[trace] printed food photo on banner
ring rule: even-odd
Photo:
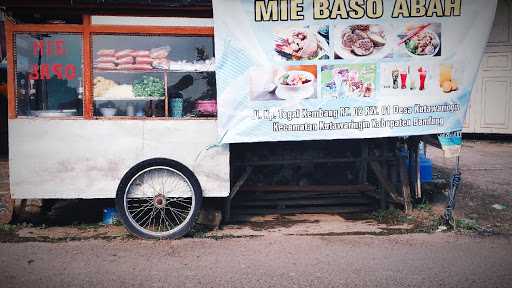
[[[273,33],[274,37],[274,48],[276,60],[290,61],[309,60],[314,60],[329,59],[329,25],[312,26],[302,26],[281,28],[281,27],[274,29]]]
[[[405,96],[428,95],[437,91],[432,89],[437,87],[433,83],[435,82],[434,77],[437,77],[437,73],[433,69],[433,65],[422,63],[384,63],[380,65],[380,88],[383,96],[390,96],[394,97],[399,96]]]
[[[334,51],[335,59],[345,59],[370,58],[375,59],[388,58],[392,58],[392,46],[390,40],[392,34],[385,25],[375,24],[365,24],[349,25],[339,24],[335,26],[333,33],[332,40]]]
[[[399,41],[397,46],[398,56],[401,57],[412,57],[435,56],[441,56],[442,37],[441,36],[441,23],[408,23],[400,28],[400,34],[398,35]]]
[[[291,100],[295,100],[312,99],[317,98],[316,94],[317,82],[317,65],[297,65],[295,66],[275,66],[271,68],[253,68],[249,73],[249,91],[251,101]]]
[[[459,86],[461,82],[461,78],[463,74],[463,70],[462,65],[458,65],[445,63],[441,63],[439,67],[439,85],[444,93],[451,93],[459,90],[460,88]]]
[[[321,67],[321,92],[322,98],[333,97],[339,98],[346,97],[371,97],[375,96],[375,91],[377,75],[377,68],[376,64],[338,64],[334,65],[325,65]]]

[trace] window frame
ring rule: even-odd
[[[16,35],[36,35],[42,33],[46,33],[56,35],[60,34],[78,36],[81,38],[81,41],[77,43],[81,43],[81,63],[80,70],[82,81],[81,85],[83,89],[84,85],[84,79],[83,71],[84,73],[83,48],[83,34],[79,32],[52,32],[54,31],[48,32],[49,31],[43,32],[23,32],[15,31],[13,34],[13,50],[16,50],[14,46],[16,45]],[[18,88],[17,85],[17,81],[16,77],[17,73],[17,57],[13,57],[14,59],[14,66],[13,72],[15,81],[14,82],[14,101],[16,108],[18,104],[16,93]],[[56,119],[82,119],[84,111],[83,112],[82,115],[68,116],[50,117]],[[36,116],[24,115],[17,115],[16,114],[16,118],[25,118],[23,119],[30,118],[28,119],[40,118]],[[84,104],[84,97],[82,93],[82,109],[83,111]],[[13,56],[18,56],[15,52]],[[18,111],[15,111],[17,114]],[[78,72],[78,66],[77,69]],[[10,73],[10,71],[7,72]]]
[[[16,24],[10,19],[5,19],[5,27],[7,50],[8,73],[7,77],[8,99],[8,119],[14,119],[18,118],[16,111],[16,83],[15,79],[16,71],[14,55],[15,46],[15,33],[67,33],[80,34],[82,37],[82,59],[83,65],[82,69],[83,93],[83,115],[79,116],[51,118],[51,119],[110,120],[125,120],[129,119],[138,120],[166,120],[170,121],[189,120],[189,118],[151,117],[123,116],[110,117],[94,116],[93,79],[92,34],[119,35],[127,34],[136,35],[187,36],[192,36],[214,37],[214,28],[211,26],[153,26],[145,25],[141,26],[129,25],[91,24],[91,15],[83,15],[83,24]],[[216,117],[201,117],[190,120],[218,119]],[[24,118],[36,119],[38,117],[20,116]]]

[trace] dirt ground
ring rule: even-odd
[[[410,214],[406,215],[397,210],[385,211],[381,214],[373,215],[364,215],[360,218],[348,218],[338,214],[272,215],[254,217],[242,223],[226,225],[216,230],[196,229],[191,237],[220,239],[225,238],[276,235],[340,236],[347,235],[386,235],[419,232],[436,232],[441,224],[440,218],[446,206],[446,191],[436,191],[432,204],[422,205]],[[510,172],[512,168],[512,143],[484,141],[465,141],[461,156],[462,185],[457,196],[456,217],[462,222],[461,232],[484,232],[488,234],[512,234],[512,179]],[[56,227],[28,227],[18,226],[0,229],[0,241],[18,242],[37,241],[59,241],[93,239],[112,239],[129,237],[125,229],[118,226],[104,226],[93,224],[87,225]],[[434,173],[448,179],[449,173],[455,166],[454,159],[445,159],[441,151],[430,147],[426,152],[435,164]],[[498,210],[492,206],[497,204],[501,205]]]
[[[499,233],[512,234],[512,142],[484,141],[464,141],[461,155],[460,164],[462,175],[462,184],[456,199],[456,217],[461,218],[470,219],[476,221],[479,225],[490,228]],[[427,149],[427,154],[432,159],[434,164],[445,171],[452,171],[455,166],[455,159],[445,159],[441,150],[433,149]],[[496,204],[501,206],[493,208]]]

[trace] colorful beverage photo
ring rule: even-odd
[[[336,65],[325,65],[321,67],[321,94],[322,98],[331,97],[339,98],[350,97],[372,97],[375,95],[375,91],[377,75],[377,68],[376,64],[340,64]]]
[[[435,88],[433,84],[435,82],[434,78],[436,74],[433,68],[429,65],[417,62],[410,62],[408,63],[386,63],[380,65],[380,85],[379,87],[384,95],[392,95],[396,96],[405,95],[425,95],[425,93]]]

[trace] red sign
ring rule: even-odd
[[[32,67],[32,71],[29,78],[31,80],[37,80],[41,79],[48,80],[54,76],[61,80],[65,79],[72,80],[76,78],[76,69],[75,65],[71,64],[50,64],[43,63],[39,64],[34,64]],[[55,40],[37,40],[33,42],[33,56],[40,57],[44,55],[52,57],[57,57],[64,56],[66,52],[64,40],[59,39]]]

